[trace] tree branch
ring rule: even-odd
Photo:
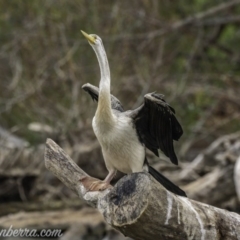
[[[123,34],[109,37],[103,40],[106,42],[107,41],[116,41],[124,39],[132,40],[143,39],[152,39],[156,37],[159,37],[187,26],[192,25],[196,26],[209,25],[216,25],[223,24],[234,23],[239,21],[239,16],[233,16],[229,18],[224,17],[220,19],[209,19],[205,20],[205,19],[218,13],[227,10],[227,9],[235,7],[240,4],[240,0],[234,0],[230,1],[227,1],[212,7],[206,10],[187,17],[183,19],[177,21],[165,28],[145,33],[133,34]]]
[[[177,240],[188,239],[199,239],[203,240],[212,239],[238,239],[240,232],[240,216],[235,213],[233,213],[182,197],[176,195],[169,192],[147,173],[136,173],[124,176],[114,187],[101,192],[87,192],[86,187],[87,184],[84,180],[91,177],[78,167],[74,161],[55,143],[48,138],[46,145],[45,158],[45,162],[47,169],[57,176],[62,182],[74,191],[83,199],[100,211],[108,224],[122,232],[123,234],[136,239],[173,239]]]

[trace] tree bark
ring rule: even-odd
[[[216,239],[227,239],[231,240],[240,238],[240,215],[186,198],[178,196],[169,192],[147,173],[134,173],[123,177],[113,188],[111,187],[103,191],[87,192],[87,186],[91,181],[91,177],[78,167],[76,163],[55,143],[48,138],[46,145],[45,156],[45,164],[47,168],[61,180],[64,184],[77,193],[79,197],[83,199],[96,208],[101,212],[106,222],[124,234],[134,239],[142,239],[146,240],[159,239],[172,239],[176,240],[189,239],[197,239],[201,240]]]

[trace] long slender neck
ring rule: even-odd
[[[110,73],[109,66],[105,50],[103,46],[104,45],[97,46],[99,47],[94,48],[94,50],[97,56],[100,68],[101,73],[101,77],[99,87],[99,94],[98,105],[96,113],[96,118],[101,121],[108,122],[113,122],[113,115],[111,107],[110,83]]]

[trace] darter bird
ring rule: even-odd
[[[134,110],[124,111],[122,105],[119,100],[110,93],[110,71],[107,56],[101,38],[94,34],[89,34],[82,32],[95,52],[99,63],[101,76],[99,88],[88,83],[83,85],[82,88],[91,95],[92,98],[98,102],[96,113],[92,121],[93,130],[101,146],[106,167],[109,173],[103,181],[96,181],[91,184],[88,191],[101,190],[106,189],[109,185],[117,170],[126,174],[138,172],[148,172],[169,191],[181,196],[186,196],[185,192],[149,165],[146,156],[146,147],[150,150],[157,156],[159,156],[158,150],[160,149],[166,156],[170,158],[171,162],[177,165],[178,161],[177,157],[174,151],[173,140],[178,140],[183,133],[182,128],[175,116],[175,111],[164,99],[162,94],[154,93],[149,93],[144,96],[144,102],[141,106]]]

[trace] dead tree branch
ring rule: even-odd
[[[64,184],[74,191],[83,199],[100,211],[108,224],[122,232],[123,234],[135,239],[142,239],[146,240],[151,239],[199,239],[203,240],[210,239],[229,239],[227,240],[239,239],[240,233],[240,216],[235,213],[220,209],[182,197],[177,196],[169,192],[157,182],[147,173],[135,173],[124,177],[113,187],[101,192],[87,192],[84,181],[80,181],[80,179],[91,178],[81,169],[77,165],[56,143],[48,139],[46,145],[45,158],[45,162],[47,169],[57,176]]]
[[[115,36],[109,37],[108,39],[104,39],[104,41],[115,41],[125,39],[133,40],[140,39],[153,39],[153,38],[162,36],[169,33],[170,32],[175,31],[187,26],[192,25],[196,26],[209,25],[218,25],[231,23],[238,22],[239,20],[239,16],[233,16],[230,18],[221,18],[221,20],[215,18],[213,19],[209,19],[205,20],[205,19],[228,9],[231,8],[235,7],[240,4],[240,0],[232,0],[234,1],[230,1],[219,4],[210,8],[206,10],[195,14],[196,15],[191,15],[185,18],[175,22],[169,26],[169,27],[153,31],[146,33],[142,33],[131,35],[133,34],[126,34]]]

